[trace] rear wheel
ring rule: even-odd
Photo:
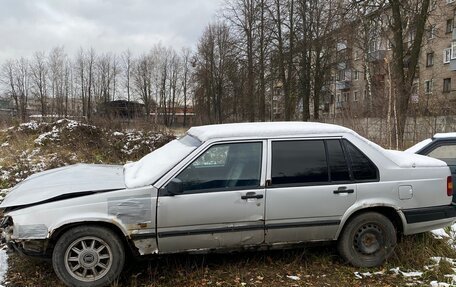
[[[125,259],[125,254],[122,242],[117,235],[108,228],[91,226],[79,226],[69,230],[62,235],[57,242],[54,249],[52,258],[54,270],[60,279],[68,286],[95,287],[99,287],[108,285],[118,277],[122,271]]]
[[[342,257],[351,264],[358,267],[374,267],[383,264],[390,256],[394,250],[397,240],[396,231],[391,221],[383,215],[375,212],[366,212],[355,217],[347,223],[338,242],[338,250]]]

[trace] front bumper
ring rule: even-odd
[[[24,255],[36,257],[49,257],[49,254],[47,252],[48,248],[48,240],[26,240],[16,239],[18,240],[12,238],[13,232],[13,228],[14,224],[11,218],[7,216],[1,221],[0,226],[0,244],[6,244],[9,250],[18,252]]]

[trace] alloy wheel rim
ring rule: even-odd
[[[89,236],[80,238],[72,242],[67,249],[65,253],[65,266],[69,274],[76,279],[81,281],[88,282],[95,281],[104,277],[111,268],[112,264],[112,251],[109,245],[100,238],[92,236]]]

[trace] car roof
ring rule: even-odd
[[[313,136],[333,134],[336,135],[340,135],[346,133],[354,134],[353,130],[337,125],[313,122],[254,122],[252,123],[240,123],[224,124],[200,126],[190,128],[187,133],[192,136],[197,138],[202,142],[213,139],[246,138],[250,137],[259,138],[290,136]]]
[[[436,133],[433,137],[433,139],[439,139],[452,138],[456,138],[456,132],[453,132],[449,133]]]

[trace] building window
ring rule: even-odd
[[[412,103],[418,103],[419,101],[419,95],[418,90],[419,86],[417,82],[414,82],[412,86],[412,88],[411,99]]]
[[[393,44],[392,40],[388,39],[387,42],[387,49],[390,50],[392,49],[394,45]]]
[[[433,85],[433,84],[432,80],[426,80],[424,83],[424,90],[425,94],[430,94],[432,93]]]
[[[345,70],[339,70],[338,73],[337,77],[337,81],[345,81]]]
[[[356,50],[354,52],[354,60],[359,60],[359,52],[360,51]]]
[[[359,97],[359,92],[358,91],[354,91],[353,94],[353,101],[357,102]]]
[[[431,53],[427,53],[426,58],[426,66],[428,67],[433,66],[434,62],[434,52],[429,52]]]
[[[452,33],[453,27],[453,19],[448,19],[446,22],[446,31],[447,35],[448,33]]]
[[[344,102],[348,102],[349,100],[349,92],[345,92],[342,94],[343,100]]]
[[[443,54],[443,63],[446,64],[450,63],[451,57],[451,50],[453,49],[449,48],[445,48],[447,49],[444,49]]]
[[[371,53],[378,51],[379,47],[379,42],[377,38],[374,38],[370,40],[368,46],[368,52]]]
[[[336,48],[338,52],[346,49],[347,48],[347,44],[346,41],[342,41],[336,44]]]
[[[427,34],[427,39],[430,40],[435,38],[436,34],[436,27],[435,25],[431,25],[428,27]]]
[[[359,80],[359,71],[358,70],[354,70],[353,72],[353,76],[354,80]]]
[[[448,93],[451,92],[451,78],[445,78],[443,81],[443,91],[444,93]]]
[[[413,30],[410,30],[407,35],[407,46],[409,49],[412,45],[414,41],[415,37],[416,30],[415,32],[414,28]]]
[[[451,54],[451,59],[456,59],[456,41],[453,41],[452,44],[451,53],[452,55]]]

